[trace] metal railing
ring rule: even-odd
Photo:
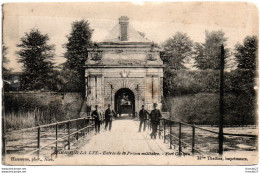
[[[16,132],[14,133],[21,132],[27,132],[32,130],[36,130],[37,134],[37,145],[35,149],[25,155],[30,155],[35,153],[39,156],[41,150],[55,143],[55,150],[53,154],[58,155],[58,142],[59,142],[67,138],[67,140],[64,148],[67,147],[69,151],[71,147],[71,141],[72,141],[71,137],[75,135],[76,140],[79,140],[80,135],[78,134],[81,132],[83,137],[94,129],[94,119],[88,117],[86,118],[81,118],[69,120],[48,124],[13,131],[11,133]],[[174,145],[174,140],[177,140],[178,151],[181,155],[182,151],[183,145],[187,146],[191,148],[191,153],[194,155],[196,152],[202,155],[206,154],[198,148],[194,147],[196,146],[195,138],[196,140],[196,129],[204,131],[217,135],[219,135],[219,133],[215,131],[200,127],[194,124],[190,124],[178,121],[171,120],[162,118],[160,121],[158,128],[158,133],[159,139],[163,138],[165,144],[168,139],[170,150]],[[42,146],[41,145],[41,129],[45,128],[48,127],[55,127],[55,140],[52,141]],[[183,126],[188,126],[192,128],[190,136],[191,136],[190,143],[184,141],[183,136]],[[235,136],[242,137],[257,138],[257,135],[241,134],[223,133],[224,136]],[[67,135],[59,137],[58,130],[61,125],[65,127],[67,131]],[[177,134],[176,136],[173,132],[173,127],[178,127]],[[72,125],[73,121],[75,124],[76,131],[72,132]],[[148,122],[148,128],[151,128],[151,124]]]
[[[37,130],[37,148],[32,151],[24,155],[30,155],[35,153],[39,156],[41,150],[55,143],[55,150],[53,154],[57,155],[58,153],[58,142],[63,140],[67,138],[67,144],[65,144],[64,148],[67,147],[69,151],[70,150],[72,138],[71,137],[75,135],[77,141],[78,140],[79,140],[80,135],[78,134],[81,132],[83,137],[85,137],[85,133],[87,134],[94,130],[95,125],[94,120],[93,118],[88,117],[80,118],[63,121],[49,124],[35,126],[35,127],[28,128],[12,131],[9,133],[13,134],[11,133],[27,132],[33,130]],[[55,129],[55,140],[52,141],[42,146],[41,145],[41,129],[45,128],[48,127],[54,127]],[[67,135],[60,137],[59,136],[58,132],[59,128],[62,124],[66,129],[67,127]],[[75,125],[76,131],[72,132],[71,133],[72,128],[71,124],[75,121]]]
[[[195,152],[202,154],[200,155],[206,155],[205,153],[198,148],[195,147],[196,143],[195,141],[196,137],[196,129],[198,129],[207,132],[217,135],[219,135],[219,133],[215,131],[200,127],[194,124],[190,124],[178,121],[175,121],[167,119],[161,118],[158,126],[157,131],[159,138],[159,139],[163,138],[164,142],[165,143],[169,142],[169,148],[172,149],[174,139],[177,140],[178,150],[179,154],[181,154],[183,145],[187,146],[191,148],[191,152],[194,156]],[[192,128],[190,136],[191,136],[191,140],[190,143],[185,142],[183,139],[183,133],[182,128],[184,125]],[[243,134],[223,133],[224,136],[231,136],[244,137],[255,138],[255,140],[258,136],[257,135]],[[174,135],[173,131],[173,127],[175,124],[175,127],[178,127],[178,130],[177,135]],[[151,128],[151,124],[149,121],[148,126],[148,128]],[[168,136],[168,140],[167,138]]]

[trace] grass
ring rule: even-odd
[[[10,130],[14,130],[32,127],[39,124],[40,125],[52,123],[57,121],[61,121],[69,119],[77,118],[81,107],[82,99],[78,93],[68,93],[64,95],[58,94],[57,95],[40,93],[41,94],[33,94],[35,93],[30,94],[26,93],[26,94],[4,94],[5,115],[5,119],[6,129]]]
[[[5,115],[5,119],[6,129],[15,129],[13,130],[27,128],[35,126],[35,118],[36,113],[34,112],[21,113],[16,113],[12,112]]]
[[[9,112],[5,114],[5,121],[6,129],[9,130],[15,130],[20,129],[33,127],[37,125],[40,125],[52,123],[54,122],[64,120],[60,118],[62,114],[56,113],[52,113],[51,115],[50,110],[41,111],[43,110],[40,110],[36,109],[33,111],[29,111],[25,112],[21,111],[15,112]]]

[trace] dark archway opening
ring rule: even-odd
[[[135,112],[135,98],[134,94],[130,89],[126,88],[122,88],[117,91],[115,95],[115,110],[117,113],[119,118],[122,118],[133,117]]]

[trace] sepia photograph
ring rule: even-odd
[[[52,165],[182,165],[257,165],[259,160],[258,155],[258,83],[258,60],[259,14],[257,5],[249,2],[103,2],[50,2],[20,3],[2,3],[2,101],[1,128],[2,164],[11,166]]]

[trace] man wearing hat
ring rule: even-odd
[[[92,113],[91,115],[94,119],[95,123],[95,129],[96,133],[100,133],[100,128],[101,118],[101,114],[99,110],[98,112],[98,105],[95,105],[95,109]]]
[[[152,140],[152,138],[153,136],[155,140],[156,138],[157,132],[157,128],[160,122],[160,118],[162,117],[160,110],[157,109],[157,103],[154,103],[153,105],[154,109],[151,111],[150,116],[151,123],[152,129],[152,133],[150,135]]]
[[[112,126],[112,121],[113,115],[117,114],[112,110],[111,111],[110,104],[108,104],[108,108],[105,112],[105,130],[107,130],[108,125],[109,127],[109,132],[111,130]]]
[[[143,123],[143,131],[145,131],[146,125],[147,115],[149,115],[149,113],[144,109],[144,105],[142,105],[142,108],[139,113],[139,118],[140,122],[139,127],[139,132],[141,132],[142,125]]]

